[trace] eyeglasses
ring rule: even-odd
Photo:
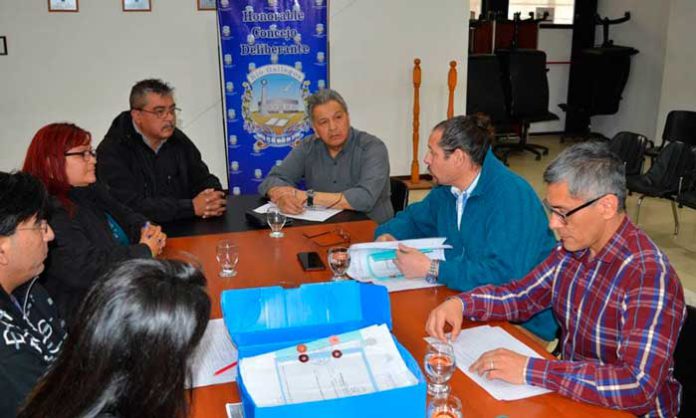
[[[175,117],[178,115],[176,114],[182,110],[176,107],[172,107],[168,109],[162,108],[157,108],[154,110],[148,110],[140,108],[136,108],[135,110],[155,115],[159,119],[163,119],[169,114]]]
[[[303,233],[303,236],[316,244],[321,247],[327,247],[334,246],[340,244],[350,244],[351,240],[351,236],[348,232],[341,228],[336,228],[331,230],[317,233],[315,234],[309,234]]]
[[[28,227],[18,228],[15,230],[40,230],[44,235],[48,234],[48,230],[49,226],[47,221],[44,219],[38,222],[38,223],[39,224],[32,227]]]
[[[568,218],[574,214],[585,208],[590,206],[608,194],[604,194],[594,199],[590,200],[567,212],[563,213],[554,208],[545,200],[543,201],[543,205],[550,214],[558,216],[561,221],[563,225],[568,225]]]
[[[90,158],[96,158],[97,152],[93,149],[89,149],[84,151],[68,152],[64,153],[64,156],[82,156],[82,157],[85,161],[89,161]]]

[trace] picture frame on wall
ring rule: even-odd
[[[197,2],[197,9],[200,10],[216,10],[216,0],[196,0]]]
[[[147,12],[151,11],[151,0],[122,0],[122,6],[124,12]]]
[[[48,12],[79,12],[79,0],[48,0]]]

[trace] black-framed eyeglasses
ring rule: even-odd
[[[91,158],[96,158],[97,154],[96,150],[92,149],[87,149],[89,150],[70,152],[66,152],[65,151],[64,156],[80,156],[86,161],[87,161]]]
[[[38,220],[38,224],[34,226],[30,227],[25,227],[15,229],[17,230],[40,230],[44,235],[48,233],[48,228],[49,226],[47,220],[43,219],[39,221]]]
[[[596,198],[590,200],[569,211],[564,213],[554,208],[545,200],[543,201],[543,205],[550,214],[558,216],[564,226],[568,224],[568,218],[581,210],[590,206],[608,194],[604,194]]]
[[[168,109],[162,108],[157,108],[154,110],[149,110],[141,108],[136,108],[135,110],[155,115],[159,119],[163,119],[169,114],[176,117],[178,113],[182,110],[176,107],[172,107]]]

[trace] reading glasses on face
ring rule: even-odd
[[[564,213],[554,208],[549,204],[547,200],[543,200],[543,204],[547,211],[553,215],[556,215],[561,221],[563,225],[568,225],[568,218],[581,210],[590,206],[608,194],[604,194],[600,196],[590,200],[569,211]]]
[[[158,119],[162,119],[166,117],[166,116],[170,114],[175,117],[178,115],[176,114],[182,110],[176,107],[172,107],[168,109],[161,108],[157,108],[154,110],[149,110],[141,108],[137,108],[136,110],[147,113],[155,115]]]
[[[82,158],[86,161],[93,157],[96,158],[97,153],[96,150],[92,149],[87,149],[89,150],[82,151],[68,152],[64,153],[64,156],[82,156]]]

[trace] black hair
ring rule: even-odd
[[[18,417],[88,418],[107,413],[122,417],[158,418],[163,417],[182,418],[188,415],[188,403],[185,396],[185,384],[190,375],[188,362],[204,332],[210,315],[210,300],[206,292],[206,281],[201,271],[186,263],[170,260],[137,259],[124,262],[111,269],[88,293],[80,309],[75,323],[57,360],[30,395]]]
[[[456,116],[452,118],[441,122],[436,125],[433,131],[442,130],[443,133],[439,143],[443,150],[445,157],[449,157],[456,149],[460,149],[471,157],[472,161],[479,166],[482,165],[491,143],[494,140],[495,132],[489,117],[481,113],[477,113],[473,115],[461,116]]]
[[[138,82],[132,87],[129,98],[130,109],[143,109],[147,104],[146,96],[150,93],[154,93],[163,96],[169,96],[173,94],[173,88],[168,84],[159,79],[146,79]]]
[[[5,173],[7,172],[0,172],[0,236],[9,236],[13,234],[19,224],[28,220],[35,216],[39,220],[44,219],[47,200],[47,193],[45,187],[39,180],[27,173],[21,172]]]

